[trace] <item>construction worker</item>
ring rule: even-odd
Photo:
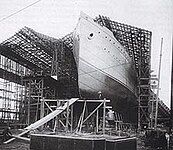
[[[106,118],[110,126],[113,126],[114,124],[115,118],[114,111],[109,109],[109,110],[106,115]]]
[[[170,137],[170,136],[166,131],[165,135],[167,142],[167,149],[169,149]]]
[[[98,92],[99,99],[103,99],[103,96],[101,91]]]

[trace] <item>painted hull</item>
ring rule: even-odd
[[[136,91],[136,78],[135,71],[132,60],[124,48],[114,37],[111,31],[106,28],[101,26],[93,21],[93,19],[86,15],[82,13],[77,26],[74,32],[74,54],[77,66],[78,66],[78,81],[80,92],[81,97],[86,98],[93,99],[98,99],[98,92],[101,91],[103,97],[111,100],[111,103],[115,111],[120,112],[125,120],[130,120],[134,122],[136,115],[136,111],[135,107],[136,103],[136,99],[135,95]],[[124,114],[128,111],[128,117]]]

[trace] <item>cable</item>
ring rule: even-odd
[[[0,18],[0,22],[1,22],[17,14],[30,7],[36,4],[42,0],[39,0],[35,2],[17,11],[1,19]]]

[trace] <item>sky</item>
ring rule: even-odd
[[[122,23],[128,24],[134,26],[148,30],[152,32],[151,59],[151,68],[154,72],[152,74],[158,75],[160,48],[161,50],[161,38],[163,38],[163,48],[161,68],[160,87],[159,98],[163,100],[168,107],[170,107],[170,99],[171,77],[172,49],[173,23],[173,0],[106,0],[0,0],[0,42],[1,42],[8,38],[23,27],[26,26],[31,28],[38,32],[57,38],[59,38],[73,31],[77,24],[80,13],[82,11],[87,14],[93,18],[99,15],[103,15],[108,17],[112,20]],[[16,12],[33,3],[35,4],[17,13]]]

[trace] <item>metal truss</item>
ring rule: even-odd
[[[51,67],[53,52],[56,48],[59,42],[59,40],[46,36],[36,32],[33,30],[27,27],[25,27],[22,29],[13,36],[10,38],[1,43],[0,48],[0,50],[1,54],[6,56],[15,61],[17,61],[23,65],[27,64],[26,65],[27,67],[35,71],[38,70],[50,74],[51,70]],[[14,57],[9,57],[12,55]]]
[[[13,63],[14,65],[19,64],[24,66],[25,73],[19,74],[8,69],[1,67],[0,70],[2,73],[0,77],[8,80],[14,82],[18,83],[25,86],[25,97],[23,102],[24,106],[21,110],[20,118],[21,122],[25,122],[28,115],[27,122],[29,124],[34,121],[31,118],[33,119],[33,113],[36,116],[35,121],[39,118],[38,109],[39,102],[40,97],[42,98],[44,97],[39,95],[40,91],[35,93],[34,98],[32,95],[32,91],[37,89],[45,93],[46,92],[40,84],[45,82],[46,76],[52,76],[56,75],[58,79],[57,83],[53,86],[56,91],[55,95],[61,98],[69,98],[73,96],[78,96],[78,90],[77,79],[78,77],[77,72],[77,68],[73,54],[72,47],[73,49],[72,34],[70,34],[59,40],[50,37],[36,32],[28,27],[24,27],[12,37],[6,40],[0,44],[0,53]],[[33,101],[38,104],[33,104],[32,105]],[[25,117],[25,121],[21,119]],[[25,113],[26,116],[21,115]],[[40,80],[40,75],[42,77]]]
[[[74,45],[73,40],[73,33],[71,33],[65,36],[61,39],[63,41],[64,45],[65,45],[71,50],[73,50],[73,43]]]
[[[148,104],[150,96],[150,72],[151,66],[150,62],[151,56],[151,32],[146,30],[135,27],[128,25],[116,22],[111,20],[108,17],[100,16],[95,19],[95,22],[99,23],[101,26],[105,26],[106,27],[111,31],[112,31],[115,38],[121,43],[132,58],[134,62],[136,70],[138,82],[138,127],[139,129],[145,125],[148,125],[149,121]]]
[[[24,70],[26,69],[17,63],[1,55],[0,56],[0,97],[1,101],[0,106],[0,122],[8,122],[15,123],[15,124],[19,122],[20,112],[20,105],[23,95],[22,95],[24,88],[21,83],[21,75],[24,75]]]
[[[78,91],[77,79],[78,75],[73,53],[73,34],[71,33],[61,39],[56,39],[36,32],[28,27],[24,27],[20,31],[10,38],[6,40],[0,44],[0,54],[1,54],[18,63],[21,64],[29,69],[27,72],[30,70],[30,75],[40,75],[57,76],[59,88],[60,98],[70,98],[75,95],[78,95],[77,91]],[[136,69],[136,74],[138,81],[138,127],[140,128],[149,123],[149,119],[148,104],[150,97],[150,70],[151,66],[150,62],[151,56],[151,32],[143,29],[138,28],[128,25],[116,22],[111,20],[108,17],[100,16],[94,20],[99,24],[108,28],[113,34],[117,40],[121,43],[132,58]],[[16,77],[12,74],[10,78],[20,78],[20,75]]]

